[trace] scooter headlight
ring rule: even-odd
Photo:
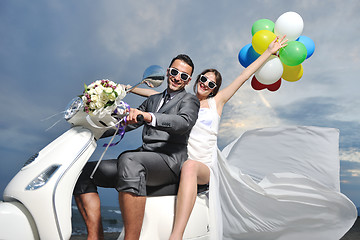
[[[72,99],[68,105],[65,111],[64,116],[65,120],[68,120],[72,118],[83,106],[83,102],[81,98],[79,97]]]
[[[25,189],[28,190],[35,190],[45,185],[52,176],[58,169],[61,165],[52,165],[43,172],[36,177],[36,178],[31,181]]]

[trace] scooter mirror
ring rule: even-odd
[[[163,68],[157,65],[153,65],[149,67],[144,71],[142,83],[143,81],[151,87],[157,87],[161,85],[165,78],[165,73]]]
[[[145,83],[150,87],[157,87],[161,85],[165,78],[165,72],[163,68],[157,65],[152,65],[148,67],[144,72],[142,81],[135,85],[126,91],[128,92],[135,88],[139,85]]]
[[[81,98],[79,97],[75,97],[77,98],[72,99],[69,103],[65,110],[64,115],[64,117],[66,120],[67,121],[73,117],[83,106],[83,102]]]

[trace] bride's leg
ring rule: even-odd
[[[187,223],[191,213],[196,200],[197,192],[197,184],[205,184],[209,183],[210,171],[208,167],[204,164],[200,162],[192,160],[187,160],[183,165],[181,170],[181,174],[176,206],[175,219],[173,230],[169,240],[175,240],[182,239],[183,234]]]

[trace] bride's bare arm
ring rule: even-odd
[[[136,94],[140,96],[147,97],[151,96],[152,95],[160,93],[152,89],[150,89],[135,87],[137,88],[132,89],[130,92]],[[128,89],[132,87],[129,85],[126,86],[127,90]]]
[[[236,92],[254,73],[260,68],[271,55],[276,53],[279,49],[287,45],[287,40],[284,35],[281,39],[277,36],[274,41],[270,43],[266,51],[251,64],[246,68],[242,72],[231,84],[223,89],[224,90],[219,91],[215,98],[219,115],[221,115],[222,109],[224,105]]]

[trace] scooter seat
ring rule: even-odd
[[[147,196],[168,196],[177,195],[177,193],[179,185],[177,182],[176,184],[172,184],[159,186],[147,186]],[[208,190],[208,184],[204,184],[206,185],[198,185],[198,193],[204,192]]]

